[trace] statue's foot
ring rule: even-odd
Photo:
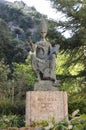
[[[56,87],[60,84],[60,80],[55,80],[53,85]]]
[[[41,79],[40,78],[36,78],[36,81],[40,81]]]

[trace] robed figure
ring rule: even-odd
[[[44,19],[43,18],[40,24],[40,27],[39,28],[41,36],[41,40],[38,42],[34,44],[30,39],[30,43],[32,55],[31,56],[32,67],[35,73],[36,73],[37,79],[38,80],[51,80],[56,82],[56,76],[54,72],[55,66],[55,60],[56,54],[60,46],[58,44],[54,47],[52,47],[50,43],[46,41],[45,36],[46,38],[47,31],[47,27]]]

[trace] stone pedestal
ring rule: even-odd
[[[66,92],[58,91],[30,91],[26,93],[26,125],[31,125],[33,121],[48,120],[50,120],[53,116],[57,122],[61,121],[63,119],[68,117],[68,113],[67,98],[67,94]]]
[[[55,84],[53,81],[47,80],[40,80],[42,81],[35,82],[34,87],[34,91],[57,91],[58,90],[57,86],[55,88],[55,85],[59,85],[57,84],[59,83]]]

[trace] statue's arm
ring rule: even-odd
[[[34,52],[36,47],[35,44],[34,45],[31,38],[29,38],[29,42],[31,49],[32,52]]]
[[[58,51],[60,47],[60,45],[58,44],[54,46],[55,55],[56,54],[57,54]]]
[[[58,44],[53,47],[51,47],[50,52],[46,59],[47,60],[51,57],[53,56],[54,58],[57,53],[60,47],[60,45]]]

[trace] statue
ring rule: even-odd
[[[55,66],[55,57],[58,50],[60,46],[58,44],[54,47],[52,47],[50,43],[45,40],[45,39],[47,32],[47,27],[45,22],[43,18],[40,24],[40,28],[41,40],[35,44],[33,44],[33,43],[30,38],[30,43],[32,55],[31,57],[32,67],[37,77],[37,81],[42,80],[50,80],[56,82],[56,76],[54,72]]]

